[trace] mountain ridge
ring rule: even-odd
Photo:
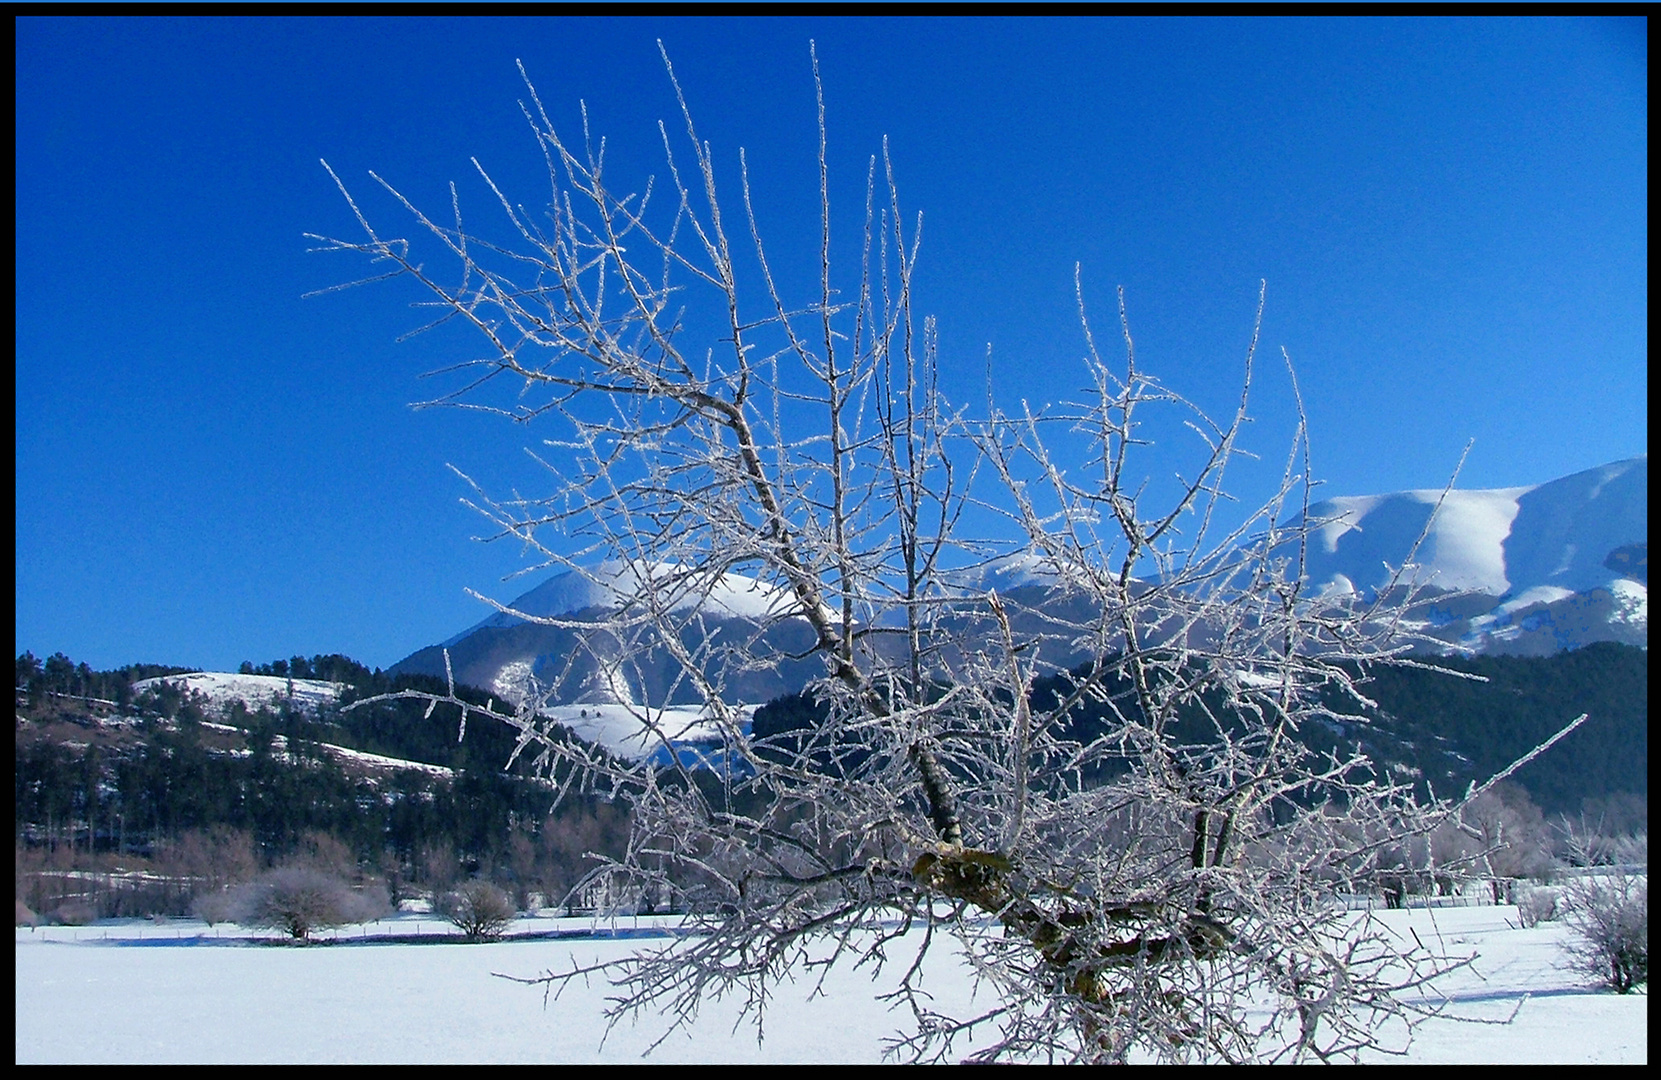
[[[1447,590],[1472,590],[1513,599],[1535,588],[1557,588],[1572,593],[1605,586],[1627,574],[1607,565],[1608,554],[1623,546],[1647,541],[1647,454],[1530,486],[1493,489],[1414,490],[1380,495],[1335,497],[1312,504],[1309,511],[1319,543],[1312,545],[1305,573],[1312,585],[1325,591],[1350,585],[1365,590],[1383,585],[1393,565],[1399,565],[1419,535],[1425,536],[1416,558],[1423,572],[1420,583]]]
[[[1404,579],[1420,590],[1410,614],[1413,628],[1450,654],[1547,655],[1601,640],[1647,647],[1647,458],[1646,453],[1538,484],[1494,489],[1431,489],[1323,499],[1308,508],[1315,535],[1306,555],[1304,581],[1313,594],[1374,593],[1413,555]],[[669,657],[629,654],[638,687],[579,671],[585,646],[577,628],[542,625],[499,610],[467,630],[401,660],[390,671],[443,675],[447,649],[457,678],[511,697],[524,691],[532,674],[545,685],[561,674],[572,691],[559,697],[563,704],[618,702],[677,683]],[[801,659],[783,659],[772,668],[741,663],[746,645],[781,658],[794,656],[811,643],[804,620],[797,636],[786,619],[758,638],[759,616],[789,607],[783,591],[733,572],[694,591],[689,582],[673,605],[677,610],[697,608],[734,643],[724,655],[739,698],[754,703],[795,691],[821,671]],[[593,570],[558,573],[506,605],[535,618],[585,623],[620,603],[621,565],[606,564]],[[986,583],[1035,591],[1035,608],[1043,607],[1042,584],[1019,555],[985,568]]]

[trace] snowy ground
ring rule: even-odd
[[[527,976],[656,944],[649,921],[621,920],[614,928],[627,936],[513,941],[487,945],[365,945],[299,948],[247,946],[244,931],[187,921],[115,923],[16,931],[16,1061],[23,1063],[613,1063],[635,1062],[663,1030],[648,1021],[604,1035],[605,985],[576,986],[545,1005],[542,992],[492,974]],[[1451,952],[1480,952],[1480,961],[1444,986],[1460,1017],[1491,1020],[1517,1015],[1508,1025],[1435,1020],[1423,1026],[1403,1059],[1410,1063],[1647,1063],[1647,995],[1618,996],[1592,991],[1563,964],[1564,927],[1556,923],[1518,930],[1515,907],[1487,907],[1383,913],[1426,938],[1439,934]],[[849,971],[834,976],[823,997],[809,1001],[812,985],[786,986],[777,994],[759,1047],[752,1027],[733,1028],[736,1010],[724,1002],[707,1006],[693,1035],[673,1034],[651,1055],[651,1062],[878,1062],[884,1040],[903,1020],[873,998],[886,981]],[[946,1009],[970,1004],[968,981],[951,957],[940,956],[927,982]],[[441,934],[450,929],[428,916],[409,916],[337,933],[343,940],[390,933]],[[593,927],[584,920],[524,919],[514,932],[582,932]]]

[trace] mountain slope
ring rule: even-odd
[[[1311,520],[1322,522],[1309,555],[1308,578],[1317,588],[1378,588],[1389,576],[1386,564],[1400,565],[1421,533],[1426,537],[1416,556],[1422,583],[1446,590],[1468,589],[1516,600],[1534,589],[1557,590],[1554,600],[1627,578],[1630,569],[1609,566],[1610,553],[1629,545],[1647,542],[1647,455],[1598,467],[1537,486],[1486,490],[1427,490],[1325,500],[1310,507]],[[1431,522],[1438,500],[1443,504]]]
[[[1412,579],[1424,587],[1425,599],[1414,612],[1418,628],[1452,652],[1546,655],[1599,640],[1647,647],[1647,455],[1531,486],[1486,490],[1425,490],[1327,499],[1310,507],[1318,524],[1307,555],[1306,578],[1314,592],[1374,592],[1417,549]],[[449,639],[400,661],[391,672],[443,675],[446,648],[457,679],[515,700],[529,689],[529,679],[560,684],[554,700],[562,704],[699,704],[669,651],[643,640],[625,641],[584,627],[625,602],[634,578],[617,564],[563,572],[518,597],[509,606],[534,618],[557,619],[564,625],[546,625],[499,612]],[[789,609],[788,595],[731,572],[714,581],[680,581],[669,606],[686,617],[682,643],[694,652],[708,649],[711,676],[725,680],[731,698],[757,704],[793,692],[824,672],[822,665],[801,655],[812,642],[805,621],[785,619],[761,633],[767,613]],[[1088,618],[1019,555],[986,567],[972,595],[992,584],[1035,618]],[[652,573],[673,579],[675,567],[657,567]]]
[[[1605,465],[1532,487],[1441,492],[1434,489],[1329,499],[1310,506],[1310,519],[1320,523],[1305,566],[1308,583],[1319,592],[1373,591],[1387,582],[1392,569],[1404,563],[1422,535],[1410,579],[1435,593],[1467,591],[1474,595],[1425,609],[1424,627],[1450,646],[1466,652],[1545,654],[1603,639],[1647,646],[1647,455]]]
[[[642,584],[639,570],[610,560],[593,569],[565,570],[518,597],[507,607],[534,618],[568,618],[596,610],[613,611],[625,605]],[[672,611],[702,610],[720,618],[760,620],[775,612],[787,610],[793,602],[786,592],[745,576],[730,572],[713,581],[680,573],[676,567],[665,564],[655,567],[648,577],[666,588]],[[526,624],[525,618],[499,611],[442,644],[449,647],[484,629],[503,629]]]

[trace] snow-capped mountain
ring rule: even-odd
[[[683,611],[698,608],[720,618],[761,619],[790,609],[794,601],[787,592],[738,573],[725,573],[715,582],[683,575],[671,564],[659,564],[648,576],[638,568],[610,560],[593,569],[575,569],[562,571],[506,606],[534,618],[563,619],[593,611],[616,611],[639,593],[644,578],[660,585],[669,597],[670,611]],[[499,611],[443,643],[447,648],[482,630],[507,628],[527,623],[521,616]]]
[[[672,655],[643,630],[638,636],[596,629],[601,617],[628,607],[639,592],[640,572],[609,563],[596,568],[565,570],[505,605],[530,619],[499,611],[440,645],[418,651],[392,667],[391,672],[444,675],[446,649],[456,679],[518,701],[535,688],[558,684],[550,703],[578,706],[626,706],[638,703],[698,707],[703,701]],[[758,704],[795,691],[824,670],[822,663],[806,656],[814,637],[805,619],[776,619],[796,602],[786,591],[735,572],[712,579],[683,575],[675,566],[659,565],[651,576],[664,587],[665,606],[685,624],[681,645],[707,658],[706,674],[725,683],[727,699]],[[776,662],[753,663],[761,655],[776,656]]]
[[[1391,565],[1401,565],[1422,533],[1426,538],[1415,556],[1422,582],[1443,589],[1463,589],[1516,598],[1540,589],[1555,593],[1554,599],[1628,579],[1631,565],[1610,565],[1611,552],[1647,541],[1647,456],[1614,463],[1532,487],[1453,491],[1423,490],[1325,500],[1310,507],[1311,518],[1321,523],[1307,565],[1310,582],[1324,588],[1375,588],[1385,583]]]
[[[1604,639],[1647,646],[1647,455],[1533,486],[1486,490],[1422,490],[1327,499],[1310,507],[1317,530],[1307,553],[1306,576],[1314,592],[1371,592],[1388,583],[1391,571],[1413,557],[1411,577],[1427,599],[1415,610],[1420,628],[1455,652],[1546,654]],[[416,652],[391,670],[444,675],[443,651],[448,648],[456,679],[517,700],[535,681],[560,684],[553,700],[564,706],[626,705],[638,701],[696,707],[701,701],[667,649],[585,631],[599,613],[614,611],[635,593],[639,577],[611,563],[589,571],[566,570],[520,596],[507,606],[534,618],[560,620],[554,626],[499,612],[441,644]],[[804,620],[774,620],[765,632],[766,616],[788,611],[794,600],[786,592],[733,572],[713,581],[678,581],[668,606],[688,617],[683,646],[709,656],[709,673],[726,681],[728,698],[757,704],[794,691],[824,673],[823,664],[803,655],[813,639]],[[973,592],[1018,590],[1030,617],[1068,603],[1043,565],[1017,554],[975,568]],[[675,581],[676,568],[662,565],[652,575]]]
[[[1329,499],[1310,507],[1311,520],[1320,523],[1306,559],[1308,583],[1321,592],[1375,590],[1388,582],[1392,569],[1405,563],[1422,535],[1409,579],[1435,592],[1466,592],[1470,595],[1426,607],[1435,637],[1466,651],[1541,654],[1605,639],[1647,646],[1647,455],[1605,465],[1535,486],[1486,490],[1421,490],[1380,495]]]

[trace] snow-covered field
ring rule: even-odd
[[[18,1063],[622,1063],[637,1061],[664,1029],[650,1019],[605,1034],[606,984],[574,985],[556,1000],[493,973],[526,976],[665,943],[649,937],[649,921],[621,920],[614,928],[630,936],[511,941],[479,945],[342,945],[331,947],[250,947],[242,930],[187,921],[115,923],[16,931],[16,1059]],[[1452,954],[1480,953],[1480,960],[1442,985],[1453,1015],[1475,1021],[1515,1018],[1508,1025],[1436,1019],[1423,1025],[1404,1056],[1378,1059],[1414,1063],[1647,1063],[1647,994],[1621,997],[1592,990],[1564,964],[1565,927],[1556,923],[1518,930],[1515,907],[1481,907],[1380,913],[1428,941],[1438,935]],[[816,999],[810,982],[779,988],[758,1046],[753,1026],[733,1027],[737,1009],[726,1001],[707,1005],[692,1035],[672,1034],[649,1057],[652,1062],[879,1062],[884,1039],[904,1022],[875,997],[891,979],[848,970],[835,973]],[[940,952],[925,975],[942,1008],[968,1007],[973,992],[956,960]],[[341,938],[448,931],[430,916],[408,916],[337,932]],[[591,930],[587,920],[522,919],[512,932]]]

